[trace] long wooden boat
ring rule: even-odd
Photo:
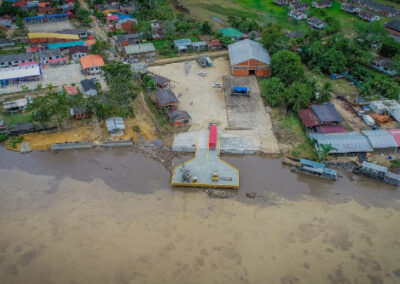
[[[325,179],[333,180],[337,180],[337,173],[336,171],[332,169],[326,168],[324,164],[304,159],[300,159],[300,160],[292,158],[285,157],[282,159],[282,163],[286,164],[291,166],[293,171],[305,174],[314,176]]]

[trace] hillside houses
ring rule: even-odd
[[[394,20],[387,23],[386,23],[384,28],[392,35],[396,37],[400,38],[400,20]]]
[[[372,67],[380,71],[392,76],[396,74],[392,67],[392,60],[389,58],[376,58],[372,60]]]
[[[348,13],[355,14],[359,13],[361,10],[360,8],[351,4],[344,3],[341,5],[341,9],[346,12]]]
[[[312,18],[308,18],[307,23],[312,27],[318,29],[322,29],[326,27],[328,25],[325,22],[320,19],[316,17],[310,17]]]
[[[293,10],[304,11],[309,9],[309,4],[307,3],[292,3],[289,5],[289,9]]]
[[[364,20],[369,22],[378,21],[380,20],[380,17],[372,13],[366,11],[362,11],[358,13],[359,18],[363,19]]]
[[[332,2],[328,0],[329,1],[316,1],[312,2],[312,5],[313,7],[318,9],[329,8],[331,7]]]
[[[18,54],[12,54],[0,56],[0,68],[9,67],[15,67],[23,63],[35,62],[34,61],[34,55],[30,53],[20,53]]]
[[[291,4],[298,3],[301,1],[299,0],[273,0],[273,3],[280,6],[283,6]]]
[[[382,15],[386,17],[394,17],[400,13],[400,11],[392,7],[376,2],[368,0],[348,0],[345,2],[352,4],[353,4],[370,11],[375,12]]]
[[[290,10],[289,14],[288,12],[289,17],[293,18],[297,20],[303,20],[307,19],[307,15],[301,11],[295,10]]]

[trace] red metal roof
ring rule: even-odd
[[[344,127],[341,125],[334,125],[330,126],[321,126],[317,128],[319,134],[320,133],[324,134],[335,133],[345,133],[346,131],[345,127]]]
[[[298,112],[298,113],[303,124],[306,128],[317,126],[321,124],[317,117],[313,111],[312,109],[306,108],[308,109],[303,109]]]
[[[67,61],[67,58],[54,58],[56,59],[51,59],[47,61],[50,63],[59,62],[63,61]]]
[[[18,66],[25,66],[32,65],[36,65],[39,63],[35,61],[31,62],[27,62],[19,63]]]
[[[213,39],[215,40],[212,40],[208,42],[208,46],[220,46],[222,45],[220,41],[217,39]]]
[[[392,135],[396,142],[399,147],[400,145],[400,129],[391,129],[389,130],[385,130]]]

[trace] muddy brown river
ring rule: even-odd
[[[162,164],[131,150],[103,150],[52,152],[35,152],[23,155],[0,148],[0,283],[213,283],[400,283],[400,190],[380,183],[344,174],[337,182],[329,182],[293,173],[278,160],[266,159],[256,156],[223,158],[240,169],[241,177],[240,190],[222,199],[198,190],[171,189],[169,185],[170,173]],[[247,192],[257,192],[257,199],[245,198]],[[174,164],[191,156],[174,159]]]

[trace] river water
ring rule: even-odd
[[[212,198],[204,191],[171,189],[169,185],[170,173],[158,162],[131,150],[103,150],[52,152],[35,152],[23,155],[0,148],[0,283],[268,283],[400,283],[400,191],[389,186],[365,179],[353,179],[345,174],[336,182],[323,181],[293,173],[278,160],[264,159],[257,156],[223,158],[239,168],[241,173],[241,187],[235,196],[226,199]],[[256,192],[261,198],[250,199],[245,197],[245,192]]]

